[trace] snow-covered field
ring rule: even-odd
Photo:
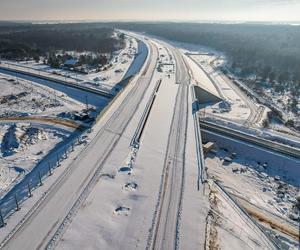
[[[297,231],[297,222],[290,219],[297,218],[296,197],[299,191],[300,184],[299,179],[300,179],[299,172],[300,161],[295,159],[281,156],[256,148],[250,148],[246,144],[205,133],[205,137],[211,141],[215,141],[215,151],[208,153],[205,161],[209,177],[220,181],[221,185],[231,194],[246,211],[255,216],[263,222],[263,225],[270,229],[271,225],[278,230],[270,233],[283,246],[291,246],[295,250],[297,244],[295,238]],[[280,238],[275,234],[281,234]],[[282,230],[287,233],[283,234]],[[282,249],[289,249],[285,247]]]
[[[42,85],[33,85],[31,82],[4,74],[0,74],[0,116],[2,120],[0,124],[0,169],[1,173],[0,178],[0,194],[1,196],[12,187],[14,183],[19,182],[25,174],[29,173],[42,158],[59,143],[69,137],[74,130],[73,128],[51,124],[48,125],[39,123],[38,119],[34,121],[30,121],[32,114],[35,118],[42,117],[57,117],[64,113],[81,111],[86,105],[67,96],[63,93]],[[8,120],[13,118],[17,119],[24,116],[28,116],[29,121],[10,121]]]
[[[64,140],[72,133],[72,129],[64,129],[47,126],[42,127],[34,124],[26,123],[10,124],[0,124],[0,143],[1,147],[0,156],[0,197],[11,187],[14,182],[19,182],[22,177],[33,169],[35,166],[55,145]]]
[[[112,57],[108,64],[102,71],[98,72],[92,72],[88,74],[83,74],[63,69],[54,69],[42,63],[37,63],[33,61],[18,62],[14,62],[3,60],[2,63],[4,66],[17,68],[26,71],[33,72],[37,74],[44,74],[44,75],[60,79],[66,81],[82,85],[87,87],[109,91],[114,85],[122,80],[127,74],[126,74],[131,65],[134,61],[137,53],[140,53],[139,49],[141,49],[139,44],[137,40],[131,37],[125,36],[125,48],[121,50],[114,52]]]
[[[18,77],[0,73],[0,115],[1,119],[0,128],[0,145],[1,149],[0,156],[0,195],[2,196],[17,183],[21,181],[25,175],[31,171],[46,155],[60,143],[66,140],[73,133],[74,128],[61,125],[57,125],[45,122],[39,122],[39,118],[45,117],[54,119],[61,118],[73,118],[67,114],[73,114],[81,111],[86,108],[84,96],[80,95],[74,90],[66,88],[56,89],[43,84],[39,80],[31,81]],[[98,101],[92,102],[93,95],[87,94],[95,108],[99,110],[102,106],[97,106]],[[29,121],[22,121],[22,117],[26,117]],[[36,118],[30,121],[30,117]],[[14,123],[11,119],[15,119]],[[96,95],[93,100],[96,100]]]
[[[4,74],[0,74],[0,104],[1,108],[0,112],[0,116],[3,117],[22,116],[27,115],[56,115],[62,112],[68,112],[79,111],[85,107],[84,104],[74,100],[70,98],[63,93],[41,85],[34,85],[30,82],[19,78],[12,77],[8,75]]]

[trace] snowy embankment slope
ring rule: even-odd
[[[147,55],[147,49],[145,43],[141,41],[138,41],[137,55],[135,55],[135,57],[133,61],[122,78],[122,79],[126,79],[138,73],[140,70],[146,59]]]
[[[217,96],[219,96],[218,92],[211,81],[209,79],[205,74],[194,61],[192,61],[189,57],[185,57],[191,71],[194,79],[200,87],[201,87]]]

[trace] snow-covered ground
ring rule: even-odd
[[[110,112],[104,113],[102,117],[84,137],[83,143],[78,143],[73,150],[69,150],[61,160],[61,166],[56,168],[52,176],[43,180],[44,184],[34,191],[34,196],[22,204],[22,209],[8,219],[8,223],[0,235],[1,242],[27,213],[32,211],[36,215],[31,217],[14,238],[9,242],[10,246],[19,246],[44,245],[56,234],[48,247],[60,249],[137,249],[149,247],[155,215],[158,204],[159,194],[168,142],[177,92],[180,87],[176,83],[173,55],[163,42],[154,41],[159,54],[154,53],[151,63],[156,69],[152,79],[150,71],[141,71],[138,81],[136,77],[109,107]],[[256,149],[222,138],[215,156],[210,154],[206,161],[208,174],[221,180],[223,185],[237,197],[243,197],[255,205],[271,211],[278,216],[284,212],[286,221],[296,192],[295,184],[300,178],[298,169],[299,161],[269,155]],[[262,249],[264,244],[258,236],[221,195],[216,193],[216,206],[214,211],[220,219],[210,224],[216,226],[209,231],[207,224],[209,206],[207,184],[202,185],[197,191],[197,165],[191,95],[188,101],[188,123],[183,195],[178,228],[179,248],[186,249],[196,249],[205,245],[207,239],[214,240],[210,245],[224,249]],[[3,152],[8,157],[23,153],[23,148],[30,152],[28,156],[35,161],[39,155],[38,148],[45,153],[49,148],[43,148],[44,137],[56,143],[65,136],[60,129],[36,127],[31,124],[20,124],[16,126],[5,124],[0,129],[3,138],[7,138]],[[154,88],[160,78],[162,81],[142,136],[139,148],[131,148],[130,143]],[[207,77],[190,58],[185,57],[192,69],[193,76],[206,89],[218,94],[217,90]],[[55,90],[66,93],[60,97],[67,98],[75,97],[79,109],[84,105],[83,98],[76,94],[68,94],[61,88]],[[230,165],[223,164],[225,156],[229,156],[232,151],[238,154]],[[236,119],[246,119],[236,109]],[[43,209],[31,210],[37,204],[42,204]],[[134,86],[141,86],[146,89],[144,93]],[[43,88],[48,89],[54,85],[44,84]],[[56,162],[56,153],[49,160]],[[285,195],[277,190],[287,190]],[[135,95],[141,95],[141,102]],[[30,238],[33,243],[23,240]],[[11,175],[11,179],[16,179],[15,175]],[[48,231],[50,225],[55,225]],[[162,71],[158,68],[160,63]],[[29,164],[26,169],[31,169]]]
[[[43,95],[51,96],[52,100],[58,100],[62,101],[67,108],[65,109],[68,113],[68,109],[72,109],[74,110],[73,106],[77,106],[76,110],[80,110],[85,108],[87,102],[90,108],[91,106],[98,111],[99,111],[108,103],[109,99],[105,97],[100,96],[97,94],[89,92],[79,89],[66,86],[59,83],[56,83],[52,81],[41,79],[40,78],[18,73],[16,77],[15,73],[3,70],[0,69],[0,73],[6,75],[6,78],[11,79],[18,83],[25,84],[29,90],[35,92],[36,91],[45,94]],[[81,109],[77,108],[81,106]]]
[[[276,229],[280,228],[279,232],[271,233],[272,235],[281,234],[283,237],[273,236],[282,246],[291,245],[292,249],[296,249],[297,244],[295,238],[297,231],[297,223],[292,221],[291,218],[297,218],[296,198],[300,185],[300,177],[299,173],[300,160],[282,156],[254,147],[250,147],[246,144],[220,136],[216,136],[210,133],[205,132],[205,139],[216,142],[215,146],[215,152],[209,153],[205,161],[209,177],[220,181],[222,186],[244,207],[247,212],[261,219],[261,220],[269,229],[271,224]],[[289,233],[283,235],[282,230]]]
[[[58,144],[70,136],[74,130],[74,128],[51,124],[47,125],[45,123],[41,124],[37,121],[30,121],[30,116],[39,117],[56,117],[63,113],[81,111],[86,105],[67,96],[63,93],[41,85],[35,85],[25,80],[4,74],[0,74],[0,117],[3,119],[0,124],[0,144],[1,148],[0,155],[0,166],[1,170],[0,181],[0,194],[1,196],[9,190],[14,184],[18,182],[28,173]],[[17,121],[13,122],[5,119],[17,118],[22,116],[28,116],[29,120],[28,122]]]
[[[139,42],[135,39],[131,37],[125,36],[125,48],[121,50],[114,52],[112,57],[108,64],[104,67],[102,71],[98,72],[92,72],[88,74],[82,74],[67,70],[63,69],[54,69],[42,63],[37,63],[33,61],[17,62],[13,62],[5,60],[2,60],[2,64],[7,67],[20,69],[26,71],[32,72],[37,74],[37,75],[41,74],[52,77],[62,80],[82,85],[87,87],[109,91],[116,83],[120,82],[123,78],[128,76],[128,71],[135,60],[137,53],[141,53],[142,48]]]
[[[210,205],[210,210],[207,217],[207,225],[206,230],[207,240],[206,245],[208,249],[226,249],[230,250],[237,249],[270,249],[261,234],[261,232],[253,228],[253,224],[249,220],[229,198],[223,192],[214,185],[210,185],[210,191],[209,195]]]
[[[229,157],[232,152],[228,152],[223,149],[218,148],[217,153],[216,154],[210,153],[206,159],[206,163],[209,174],[214,176],[218,179],[229,189],[236,195],[241,196],[249,202],[260,207],[262,207],[287,218],[291,212],[291,208],[296,202],[297,188],[283,180],[274,181],[274,176],[270,176],[266,168],[272,168],[272,166],[263,167],[263,163],[258,165],[257,161],[248,159],[242,155],[238,154],[236,158],[231,163],[224,161],[224,157]],[[283,198],[278,191],[278,187],[280,184],[284,186],[285,192]]]
[[[79,111],[83,109],[85,105],[69,97],[63,93],[45,86],[33,84],[32,82],[4,74],[0,74],[0,107],[1,105],[0,116],[2,117],[6,117],[28,115],[56,115],[63,112],[68,112]]]
[[[0,156],[0,196],[2,196],[7,190],[11,188],[13,183],[19,182],[26,174],[32,170],[35,166],[49,151],[55,147],[55,145],[64,140],[72,133],[73,129],[64,129],[47,126],[43,127],[28,123],[20,123],[16,124],[0,124],[0,143],[1,147]]]
[[[253,145],[220,135],[215,134],[211,132],[204,131],[204,135],[206,139],[213,142],[217,142],[220,148],[224,148],[231,152],[235,152],[239,155],[243,155],[245,159],[246,159],[253,163],[251,166],[255,165],[255,166],[259,167],[260,165],[267,164],[267,167],[264,167],[268,174],[273,177],[277,176],[277,175],[287,182],[297,187],[300,187],[300,182],[299,159],[281,155],[270,151],[269,150],[260,148]]]

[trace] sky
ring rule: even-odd
[[[160,20],[183,21],[271,21],[280,22],[285,21],[292,22],[296,22],[300,21],[300,0],[0,0],[0,20],[102,20],[106,21],[117,20],[158,21]]]

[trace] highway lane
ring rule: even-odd
[[[110,154],[114,152],[114,145],[117,143],[131,118],[133,116],[147,89],[156,65],[158,49],[151,45],[150,63],[146,74],[140,77],[132,89],[102,128],[98,131],[97,135],[91,142],[84,151],[82,151],[75,161],[71,164],[50,189],[43,200],[39,203],[31,213],[27,215],[26,219],[6,241],[2,242],[1,246],[5,249],[35,249],[44,248],[70,211],[71,209],[88,185],[92,184],[93,177],[100,171],[103,163]]]
[[[176,102],[169,136],[167,150],[164,163],[164,175],[161,193],[159,209],[157,214],[151,249],[176,249],[179,245],[179,227],[182,204],[183,192],[184,185],[186,136],[187,132],[188,104],[189,77],[181,55],[177,50],[172,48],[172,51],[176,61],[176,82],[180,84],[176,98]]]

